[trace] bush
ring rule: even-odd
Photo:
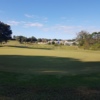
[[[89,48],[92,50],[100,50],[100,43],[96,43],[94,44]]]
[[[53,40],[52,44],[55,45],[55,42]]]

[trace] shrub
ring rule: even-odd
[[[100,43],[96,43],[94,44],[89,48],[92,50],[100,50]]]

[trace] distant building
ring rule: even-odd
[[[66,40],[64,43],[64,45],[68,45],[71,46],[76,44],[77,46],[78,42],[74,41],[70,41]]]

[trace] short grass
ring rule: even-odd
[[[57,46],[57,47],[46,45],[26,45],[26,46],[22,44],[20,45],[16,43],[16,45],[11,43],[4,46],[0,47],[0,100],[100,100],[100,51],[93,51],[81,50],[76,47],[61,47]],[[75,49],[70,49],[73,48]]]

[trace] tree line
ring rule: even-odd
[[[53,39],[41,38],[37,38],[33,36],[28,38],[29,37],[21,36],[23,35],[17,36],[14,35],[13,38],[13,40],[15,40],[19,42],[20,43],[28,43],[26,42],[35,43],[40,42],[47,43],[49,41],[61,41],[61,39],[55,39],[57,38]]]
[[[14,40],[19,41],[20,44],[21,42],[21,44],[25,42],[28,42],[33,43],[37,41],[36,37],[33,36],[29,38],[26,37],[21,35],[22,36],[15,36],[14,34],[13,39]]]
[[[96,32],[90,33],[86,31],[82,31],[78,32],[78,33],[75,39],[67,40],[70,41],[75,41],[79,43],[77,45],[82,48],[87,49],[100,49],[100,32]],[[24,36],[15,36],[12,38],[20,42],[21,43],[28,42],[33,43],[42,42],[47,43],[48,41],[52,41],[52,44],[55,44],[54,41],[64,41],[60,39],[53,39],[39,38],[37,40],[37,38],[33,36],[29,38],[28,38]]]

